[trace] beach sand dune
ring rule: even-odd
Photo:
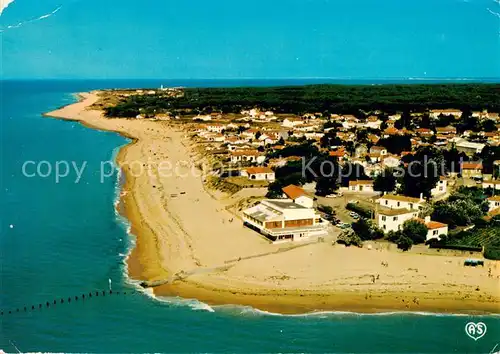
[[[222,201],[207,192],[203,183],[204,175],[198,167],[201,161],[179,125],[146,119],[112,119],[103,117],[102,112],[87,108],[99,99],[97,92],[81,94],[81,101],[47,114],[57,118],[77,120],[90,127],[117,132],[134,140],[120,150],[117,159],[126,176],[122,204],[125,215],[131,221],[133,233],[138,239],[128,261],[128,273],[133,279],[148,280],[167,280],[168,284],[154,288],[155,295],[195,298],[210,304],[241,304],[275,312],[288,313],[300,313],[321,310],[370,312],[400,310],[446,312],[489,312],[500,313],[500,262],[486,260],[485,267],[467,268],[462,265],[467,256],[425,255],[383,249],[377,250],[346,248],[329,243],[291,244],[274,245],[242,225],[241,220],[226,209],[229,200]]]

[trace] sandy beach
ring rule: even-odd
[[[123,147],[116,160],[127,178],[122,192],[121,209],[132,225],[131,233],[136,236],[137,242],[128,260],[128,273],[132,279],[169,282],[153,289],[157,296],[175,296],[198,299],[209,304],[239,304],[279,313],[302,313],[320,310],[368,312],[397,311],[417,311],[463,313],[500,313],[500,262],[485,260],[485,267],[463,267],[467,255],[405,253],[384,247],[370,249],[347,248],[326,242],[305,244],[271,244],[251,230],[243,226],[241,220],[227,210],[221,196],[208,192],[203,182],[204,175],[198,167],[202,161],[179,124],[154,120],[105,118],[101,111],[87,108],[98,101],[98,92],[81,93],[79,102],[46,114],[51,117],[78,121],[92,128],[116,132],[132,139],[131,143]]]

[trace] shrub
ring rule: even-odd
[[[318,210],[327,214],[332,215],[334,214],[334,211],[332,207],[327,205],[318,205]]]
[[[500,248],[490,247],[485,247],[484,252],[484,254],[483,254],[486,259],[495,260],[500,260]]]
[[[353,245],[358,247],[362,247],[362,241],[360,237],[351,229],[347,229],[340,234],[337,240],[337,243],[344,244],[347,246],[349,246]]]
[[[403,235],[397,240],[397,242],[396,243],[399,249],[404,250],[402,251],[407,251],[412,248],[413,243],[412,239]]]

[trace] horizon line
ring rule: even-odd
[[[460,81],[487,80],[498,80],[500,83],[500,77],[416,77],[411,76],[405,77],[354,77],[347,76],[345,77],[193,77],[177,78],[155,77],[111,77],[107,78],[97,77],[14,77],[0,78],[0,81],[22,81],[31,80],[35,81],[50,80],[97,80],[101,81],[114,80],[170,80],[168,81],[177,80],[368,80],[372,81],[377,80],[392,80],[423,81],[439,80],[450,81]]]

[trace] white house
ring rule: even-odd
[[[209,140],[207,141],[221,142],[225,142],[226,138],[226,136],[222,134],[218,133],[209,133],[204,135],[205,139]]]
[[[388,154],[388,152],[386,148],[381,146],[375,146],[377,145],[373,146],[369,149],[370,154],[377,154],[381,156],[384,156]]]
[[[294,185],[289,185],[283,188],[282,189],[283,193],[283,197],[291,199],[293,202],[303,206],[307,208],[312,208],[314,204],[314,199],[307,195],[307,194],[301,187]]]
[[[448,232],[448,225],[443,223],[438,222],[430,220],[430,216],[426,216],[424,220],[420,219],[416,219],[421,222],[426,226],[428,230],[426,240],[427,241],[434,238],[439,240],[441,235],[447,236]]]
[[[218,123],[209,123],[211,124],[207,124],[206,127],[207,131],[218,133],[221,133],[226,127],[225,125]]]
[[[495,190],[500,190],[500,180],[484,180],[482,184],[483,189],[491,188]]]
[[[313,132],[319,129],[319,125],[318,124],[310,123],[305,123],[303,124],[297,125],[294,127],[294,131],[295,130],[303,132]]]
[[[373,129],[379,130],[382,123],[382,121],[376,116],[369,116],[367,119],[366,123],[366,127]]]
[[[448,235],[448,225],[438,222],[432,221],[428,215],[424,220],[417,218],[418,212],[414,210],[402,209],[384,209],[386,208],[377,211],[377,219],[378,225],[383,231],[385,233],[392,231],[398,231],[403,229],[404,223],[410,220],[415,220],[424,224],[427,228],[426,241],[435,238],[440,239],[440,235]]]
[[[321,139],[325,134],[321,132],[309,132],[304,134],[304,136],[308,139]]]
[[[385,169],[385,167],[394,168],[399,166],[401,162],[399,156],[393,155],[382,155],[381,160],[381,164]]]
[[[282,126],[288,128],[292,128],[299,125],[303,124],[303,120],[301,118],[297,118],[292,117],[288,118],[285,118],[283,122],[282,121]]]
[[[398,231],[402,229],[404,223],[408,220],[416,218],[418,214],[418,210],[410,210],[405,208],[395,209],[384,208],[380,208],[377,212],[377,216],[376,220],[379,227],[385,233],[392,231]]]
[[[377,203],[386,208],[394,209],[398,209],[419,210],[423,207],[424,203],[423,198],[416,198],[399,195],[387,194],[376,200]]]
[[[451,139],[455,141],[455,145],[458,151],[463,152],[469,155],[472,155],[476,153],[481,153],[481,152],[484,148],[486,145],[482,143],[480,143],[470,142],[464,139]]]
[[[230,154],[230,158],[232,163],[245,162],[259,163],[258,164],[265,162],[265,155],[256,150],[235,150],[237,151],[232,151]]]
[[[348,115],[350,116],[345,116],[345,118],[346,118],[344,122],[342,122],[342,126],[347,129],[351,129],[356,127],[358,125],[359,121],[360,120],[353,116]]]
[[[259,204],[243,211],[243,220],[245,225],[257,231],[265,236],[273,242],[296,241],[304,240],[312,237],[327,235],[327,222],[321,218],[319,214],[312,208],[308,208],[302,205],[295,203],[291,200],[283,200],[264,200]]]
[[[373,186],[373,181],[371,180],[358,180],[356,181],[349,181],[349,191],[354,192],[372,192],[374,191]]]
[[[489,204],[489,211],[491,211],[495,209],[500,207],[500,196],[494,196],[487,199]]]
[[[241,171],[241,176],[247,177],[248,179],[253,180],[260,180],[269,181],[271,182],[275,180],[275,174],[273,170],[268,167],[251,167]]]
[[[460,118],[462,114],[462,111],[455,109],[434,109],[429,112],[429,116],[432,118],[436,119],[437,118],[442,114],[447,116],[448,115],[452,115],[456,118]]]
[[[440,177],[442,178],[437,182],[436,186],[432,189],[431,190],[431,195],[434,197],[441,195],[447,192],[448,183],[446,179],[444,177]]]

